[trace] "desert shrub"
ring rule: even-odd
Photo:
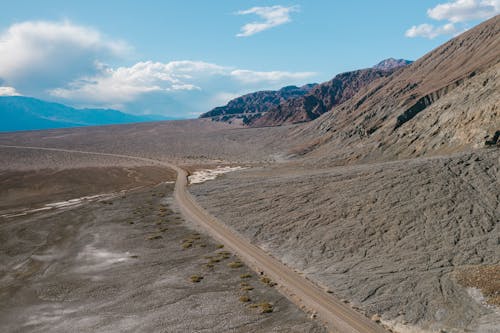
[[[156,234],[154,235],[149,235],[151,236],[147,237],[147,240],[155,240],[163,238],[162,235]]]
[[[239,268],[243,266],[243,264],[239,261],[235,261],[230,263],[227,265],[231,268]]]
[[[262,283],[269,284],[271,281],[271,279],[267,277],[263,276],[265,277],[261,277],[260,280]]]
[[[273,305],[268,302],[261,302],[263,303],[258,303],[250,304],[249,307],[252,308],[260,308],[260,312],[263,314],[266,313],[270,313],[274,311]]]
[[[244,295],[239,298],[240,302],[249,302],[251,299],[246,295]]]
[[[192,275],[190,278],[191,282],[196,283],[200,282],[203,278],[203,276],[197,275]]]

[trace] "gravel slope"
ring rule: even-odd
[[[500,212],[500,185],[499,181],[500,151],[494,148],[459,155],[320,170],[311,170],[294,167],[247,170],[227,174],[217,180],[191,186],[191,191],[210,212],[254,243],[259,245],[289,265],[305,272],[312,278],[331,288],[335,293],[361,307],[369,314],[381,314],[385,320],[395,320],[428,329],[487,331],[488,325],[500,324],[500,316],[491,318],[492,310],[476,302],[454,278],[456,271],[469,265],[500,264],[499,228]]]

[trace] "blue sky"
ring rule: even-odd
[[[388,57],[416,59],[457,34],[498,13],[500,9],[500,0],[338,1],[241,1],[229,0],[207,1],[119,1],[115,0],[99,1],[1,1],[0,20],[0,95],[21,94],[77,106],[93,106],[112,107],[133,113],[150,113],[184,117],[193,117],[240,94],[261,89],[275,89],[285,85],[327,81],[337,73],[371,66]]]

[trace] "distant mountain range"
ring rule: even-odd
[[[234,99],[228,102],[225,106],[217,107],[201,115],[200,118],[211,118],[215,121],[220,121],[232,123],[237,122],[247,124],[249,119],[260,116],[263,113],[287,100],[298,97],[303,96],[309,92],[316,84],[308,84],[301,87],[291,86],[284,87],[276,91],[271,90],[265,91],[259,91],[247,94]]]
[[[88,126],[132,123],[141,122],[165,120],[171,120],[171,118],[153,115],[140,116],[128,114],[112,109],[77,109],[61,104],[48,102],[30,97],[16,96],[0,96],[0,131],[9,131],[32,130]]]
[[[286,87],[276,91],[260,91],[248,94],[231,100],[226,106],[218,107],[201,115],[200,118],[211,118],[215,121],[234,122],[241,122],[246,125],[255,127],[268,126],[273,126],[310,121],[331,110],[334,106],[342,103],[352,97],[363,87],[380,78],[388,76],[398,69],[412,63],[408,60],[389,58],[379,63],[372,68],[343,73],[336,76],[330,81],[319,84],[309,84],[299,88],[294,86]]]

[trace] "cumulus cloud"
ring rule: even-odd
[[[216,90],[223,86],[230,86],[240,90],[245,87],[252,88],[256,86],[272,86],[294,82],[300,82],[316,74],[312,72],[260,71],[254,71],[234,68],[201,61],[173,61],[166,63],[147,61],[137,63],[130,67],[119,67],[115,69],[99,64],[101,70],[99,74],[80,78],[63,87],[53,89],[49,92],[56,97],[76,101],[89,101],[113,105],[131,102],[143,95],[154,92],[162,92],[166,94],[174,94],[182,91],[205,90],[212,90],[213,94],[217,94]]]
[[[454,35],[467,29],[464,23],[476,20],[481,20],[490,18],[500,13],[500,0],[454,0],[446,3],[439,4],[434,7],[427,10],[428,17],[434,20],[441,21],[447,21],[449,22],[439,26],[426,23],[418,25],[414,25],[405,32],[405,36],[410,38],[421,37],[431,39],[435,38],[441,35]],[[461,28],[456,28],[458,23]]]
[[[68,21],[58,22],[36,21],[28,21],[12,25],[0,34],[0,77],[6,82],[15,86],[22,86],[27,90],[39,88],[43,86],[56,86],[96,69],[95,61],[108,59],[124,55],[129,49],[126,43],[108,39],[95,29],[74,24]]]
[[[449,23],[442,26],[436,27],[430,24],[422,24],[417,26],[413,26],[405,32],[405,36],[410,38],[417,37],[422,37],[432,39],[440,35],[447,34],[455,34],[457,31],[453,23]]]
[[[438,5],[433,8],[428,9],[427,13],[430,18],[437,20],[447,20],[454,23],[482,19],[486,19],[500,13],[500,0],[456,0],[454,1]]]
[[[21,96],[21,95],[15,88],[7,86],[0,86],[0,96]]]
[[[240,32],[235,36],[242,37],[247,37],[255,34],[269,29],[286,23],[291,22],[290,14],[299,10],[299,6],[294,6],[286,7],[278,5],[273,6],[261,7],[253,7],[249,9],[239,11],[235,14],[240,15],[245,15],[254,14],[260,17],[263,21],[257,21],[249,23],[243,25]]]
[[[260,71],[243,70],[239,69],[240,70],[234,70],[230,72],[231,76],[240,81],[246,83],[258,83],[265,82],[269,83],[278,82],[282,82],[292,80],[303,80],[316,75],[312,72],[298,72],[276,71],[268,71],[264,72]]]

